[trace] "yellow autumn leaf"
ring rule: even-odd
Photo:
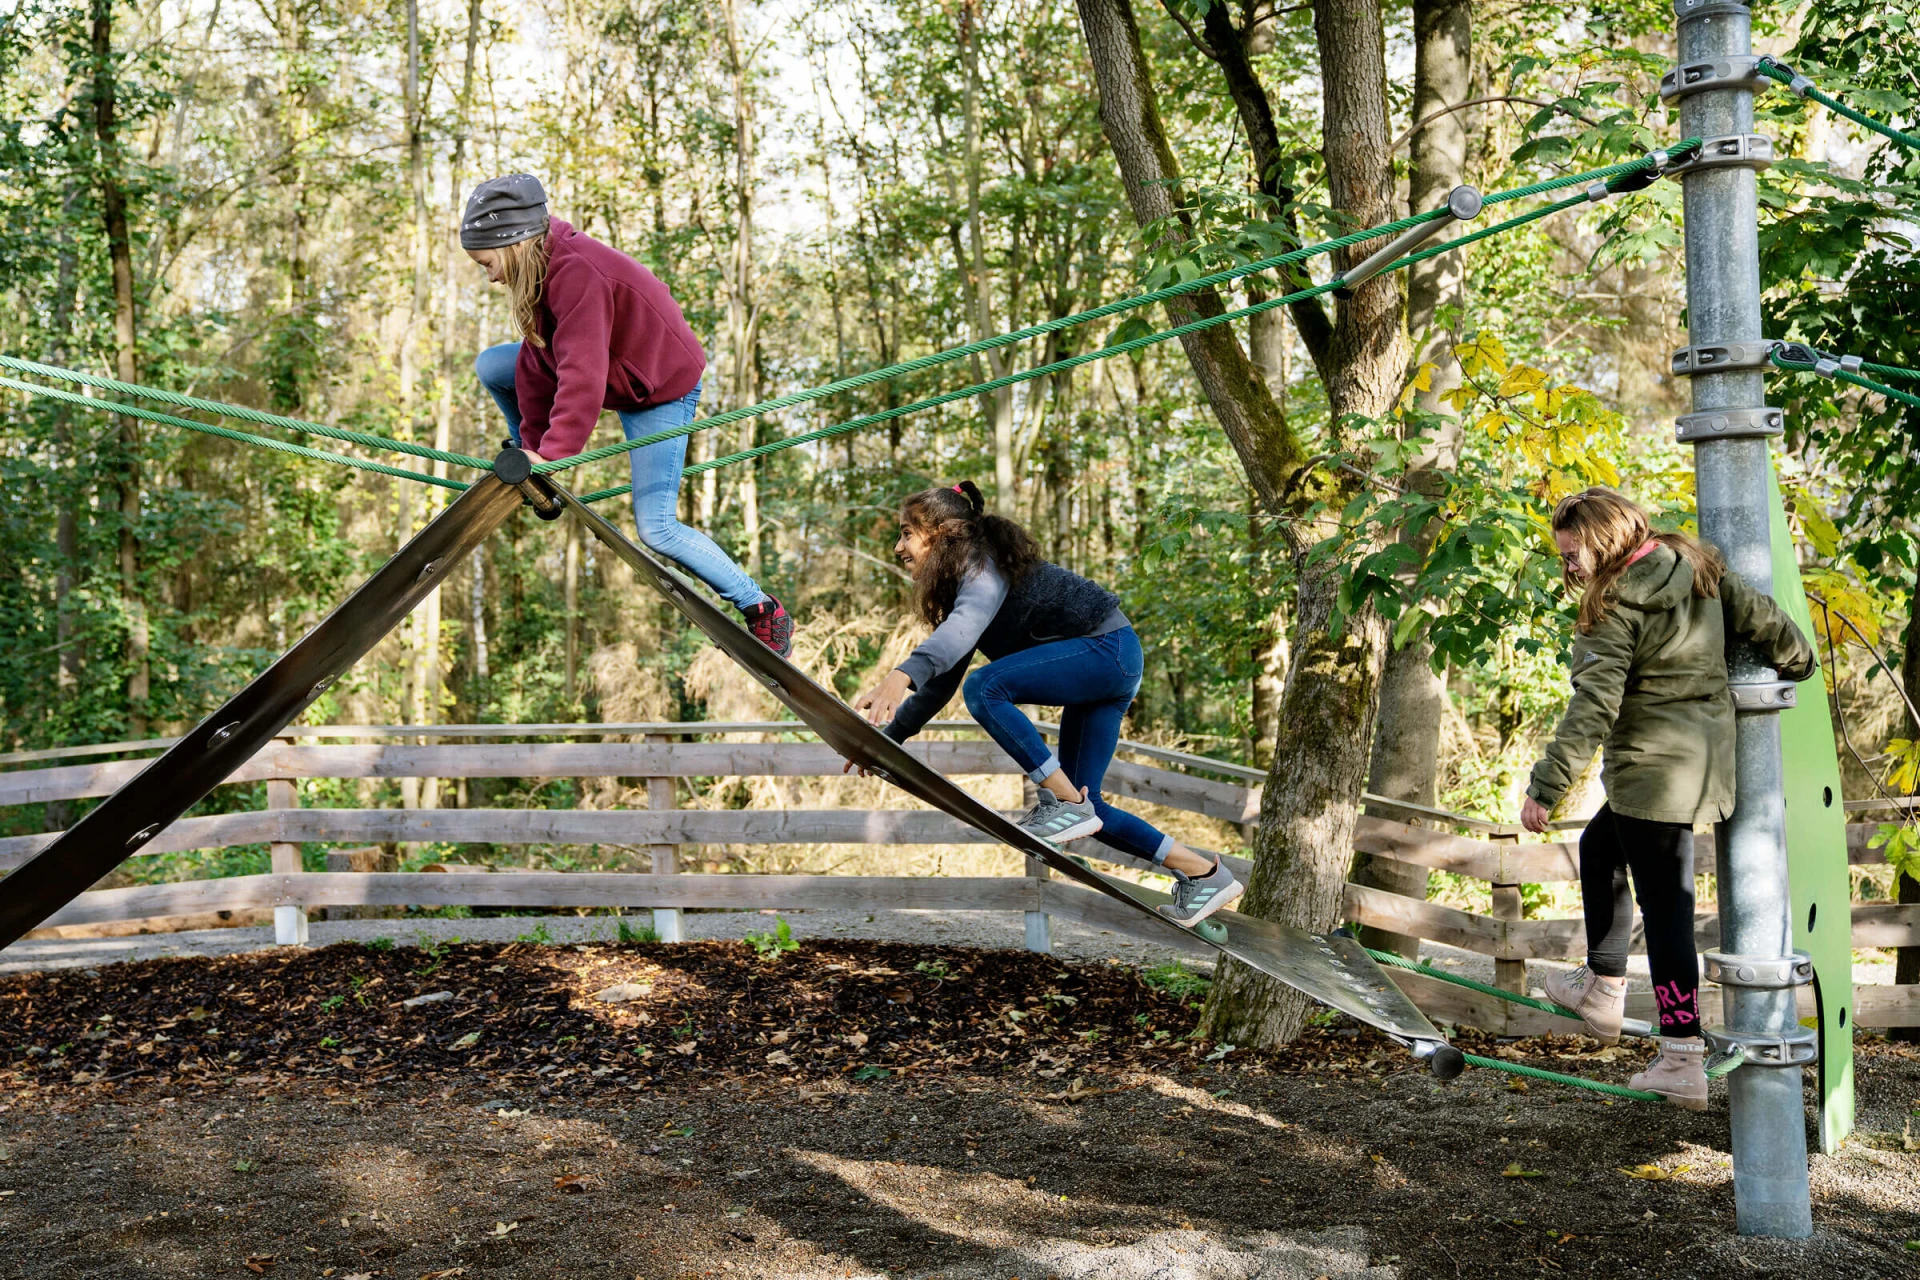
[[[1534,1178],[1543,1176],[1542,1171],[1525,1169],[1519,1161],[1514,1161],[1503,1169],[1501,1176],[1505,1178]]]
[[[1549,379],[1544,371],[1529,366],[1519,365],[1508,370],[1502,378],[1499,387],[1499,394],[1504,397],[1515,397],[1532,394],[1547,386]]]
[[[1482,416],[1476,423],[1476,428],[1484,432],[1492,439],[1498,440],[1503,439],[1510,422],[1506,414],[1498,411],[1491,411]]]
[[[1478,398],[1478,392],[1471,386],[1463,385],[1440,393],[1440,399],[1457,412],[1463,412]]]
[[[1490,334],[1480,334],[1454,347],[1454,354],[1468,375],[1477,377],[1490,372],[1496,375],[1504,374],[1508,366],[1508,358],[1503,345],[1497,336]]]
[[[1631,1169],[1621,1168],[1620,1172],[1631,1178],[1649,1181],[1661,1181],[1668,1180],[1690,1169],[1690,1165],[1677,1165],[1669,1170],[1656,1165],[1643,1163]]]

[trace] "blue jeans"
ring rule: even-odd
[[[707,535],[683,525],[676,516],[687,440],[684,434],[631,451],[632,504],[642,544],[678,563],[743,612],[767,597],[758,585]],[[519,448],[521,416],[515,391],[515,368],[520,342],[493,345],[475,357],[476,373],[505,416],[512,445]],[[702,389],[698,386],[679,400],[646,409],[618,412],[626,440],[632,440],[687,425],[693,420]]]
[[[1037,784],[1061,768],[1074,786],[1086,788],[1104,827],[1096,839],[1125,853],[1161,864],[1175,841],[1138,817],[1110,806],[1100,792],[1118,742],[1122,721],[1142,683],[1143,651],[1131,626],[1102,635],[1053,642],[1008,655],[974,671],[963,684],[964,700],[973,717]],[[1037,729],[1017,707],[1023,703],[1062,707],[1058,754],[1049,749]]]

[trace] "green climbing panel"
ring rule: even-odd
[[[1819,1135],[1822,1151],[1832,1154],[1852,1130],[1854,1120],[1851,891],[1839,765],[1824,678],[1818,677],[1798,685],[1797,705],[1780,716],[1784,773],[1786,834],[1797,947],[1809,953],[1814,966],[1819,1040]],[[1815,634],[1776,476],[1770,476],[1771,533],[1775,598],[1807,635]]]

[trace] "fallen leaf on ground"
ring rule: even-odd
[[[275,1255],[259,1254],[248,1256],[243,1263],[244,1267],[255,1274],[263,1275],[270,1269],[276,1265]]]
[[[579,1194],[588,1191],[588,1178],[584,1175],[565,1175],[554,1178],[554,1184],[556,1189],[568,1194]]]
[[[1501,1176],[1505,1178],[1534,1178],[1543,1176],[1541,1171],[1523,1169],[1521,1162],[1515,1161],[1506,1166],[1503,1170]]]
[[[497,1222],[491,1234],[496,1238],[503,1238],[520,1227],[521,1223],[517,1220],[511,1223]]]
[[[622,1003],[638,999],[651,993],[652,983],[625,982],[612,985],[594,993],[592,998],[599,1001],[611,1003]]]
[[[1620,1168],[1620,1172],[1631,1178],[1650,1181],[1660,1181],[1667,1180],[1690,1169],[1691,1165],[1678,1165],[1669,1170],[1653,1164],[1643,1163],[1630,1169]]]

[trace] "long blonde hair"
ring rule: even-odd
[[[1579,544],[1577,555],[1588,579],[1578,610],[1577,625],[1581,634],[1588,635],[1609,614],[1613,589],[1642,546],[1651,539],[1669,547],[1689,563],[1693,571],[1693,594],[1699,598],[1716,598],[1726,564],[1716,550],[1683,533],[1653,533],[1646,511],[1617,492],[1599,486],[1565,497],[1556,505],[1551,522],[1553,531],[1571,533]]]
[[[548,258],[548,232],[543,229],[542,233],[494,250],[499,255],[502,279],[508,294],[510,316],[522,339],[542,349],[547,345],[539,330],[539,309],[543,294]]]

